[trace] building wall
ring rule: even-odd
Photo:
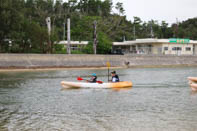
[[[122,49],[122,52],[123,50],[125,54],[132,54],[130,53],[137,54],[154,54],[161,55],[159,54],[168,55],[168,54],[175,55],[190,55],[197,54],[197,44],[195,47],[195,44],[184,44],[168,43],[139,43],[135,45],[119,46],[118,48]],[[116,49],[115,47],[114,49]],[[167,47],[167,51],[166,49]]]
[[[180,55],[192,55],[193,53],[193,44],[181,44],[167,43],[163,43],[162,47],[163,51],[162,50],[163,54],[167,54]],[[168,50],[165,50],[165,48],[168,48]],[[172,49],[177,49],[175,50]],[[191,49],[189,50],[186,49]]]
[[[197,45],[194,44],[193,47],[193,54],[196,55],[197,55]]]
[[[125,52],[123,53],[134,54],[157,54],[157,55],[161,54],[166,55],[164,54],[179,55],[193,55],[197,54],[197,41],[193,40],[185,39],[176,39],[178,38],[170,39],[154,39],[150,38],[148,39],[138,39],[133,41],[115,42],[114,41],[115,46],[119,45],[119,48],[124,50]],[[124,46],[126,46],[129,48],[124,48]],[[167,51],[166,49],[167,47]]]
[[[152,54],[162,54],[162,44],[154,43],[150,45],[152,45]]]

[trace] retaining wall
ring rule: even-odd
[[[143,55],[75,55],[55,54],[0,54],[0,68],[44,68],[65,67],[106,67],[106,62],[109,61],[112,67],[131,67],[150,66],[181,66],[185,65],[190,66],[197,66],[197,56],[169,56],[161,55],[163,56]]]

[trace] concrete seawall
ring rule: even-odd
[[[72,67],[106,67],[106,62],[109,61],[112,67],[142,67],[163,66],[197,66],[197,56],[163,56],[131,55],[76,55],[54,54],[0,54],[0,67],[1,69],[6,68],[4,69],[15,68],[54,68],[63,67],[67,68]]]

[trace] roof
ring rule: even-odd
[[[87,45],[88,43],[88,41],[70,41],[70,44],[73,45]],[[57,44],[61,44],[66,45],[69,44],[67,42],[69,41],[61,41]]]

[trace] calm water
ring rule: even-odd
[[[0,131],[8,130],[11,131],[32,131],[30,130],[43,131],[197,131],[197,93],[192,92],[188,86],[187,76],[197,76],[197,68],[188,67],[186,68],[146,68],[124,69],[117,69],[121,80],[130,80],[134,83],[133,89],[116,91],[111,89],[79,89],[61,90],[60,82],[63,80],[72,81],[76,81],[77,75],[87,79],[89,74],[96,72],[100,79],[101,80],[106,81],[107,79],[106,70],[96,69],[71,70],[53,71],[21,72],[4,72],[0,73]]]

